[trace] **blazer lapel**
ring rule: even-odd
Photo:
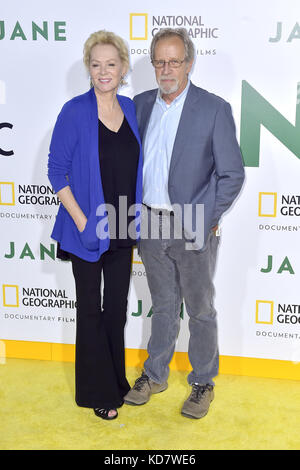
[[[155,103],[157,94],[157,90],[153,90],[153,92],[148,95],[146,100],[143,106],[139,122],[139,127],[141,139],[142,139],[143,143],[145,142],[145,138],[153,107]]]
[[[169,176],[169,180],[178,160],[184,148],[187,136],[187,132],[189,125],[194,119],[195,113],[199,113],[199,104],[197,103],[199,99],[199,95],[195,86],[191,82],[186,98],[181,115],[175,139],[170,163]]]

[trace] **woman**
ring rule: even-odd
[[[113,221],[103,209],[112,204],[118,214],[120,196],[127,197],[127,207],[136,204],[133,218],[137,224],[142,195],[142,156],[134,105],[130,99],[116,93],[129,67],[128,50],[123,40],[112,32],[100,31],[90,35],[84,46],[84,62],[91,77],[91,88],[89,92],[74,98],[64,105],[58,117],[51,141],[48,166],[49,179],[61,202],[52,235],[58,241],[59,253],[69,253],[76,286],[77,308],[76,352],[76,403],[80,406],[93,408],[96,415],[104,419],[114,419],[118,416],[117,408],[123,405],[123,398],[130,388],[125,375],[124,342],[124,332],[130,276],[132,247],[136,242],[139,233],[135,229],[135,237],[114,236]],[[104,280],[103,302],[101,306],[100,282],[102,272]],[[127,227],[132,225],[127,217]]]

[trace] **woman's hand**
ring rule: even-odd
[[[75,222],[77,227],[79,231],[79,232],[83,232],[85,228],[87,222],[87,218],[85,216],[77,223]]]
[[[86,226],[87,218],[83,212],[75,199],[73,193],[68,185],[60,190],[57,194],[61,202],[72,218],[79,231],[82,232]]]

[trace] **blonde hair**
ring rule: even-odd
[[[90,63],[90,57],[91,51],[93,47],[99,44],[112,45],[117,49],[120,58],[122,62],[126,67],[126,71],[128,71],[130,65],[129,62],[129,55],[128,48],[124,40],[113,32],[105,31],[106,30],[101,30],[91,34],[84,44],[83,57],[83,62],[88,70]],[[122,78],[120,84],[123,85],[126,83]]]

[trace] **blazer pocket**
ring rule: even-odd
[[[94,251],[98,250],[99,246],[99,240],[96,233],[95,218],[91,217],[91,215],[90,215],[87,220],[86,225],[83,231],[81,232],[78,231],[80,239],[82,244],[86,249],[90,251]]]

